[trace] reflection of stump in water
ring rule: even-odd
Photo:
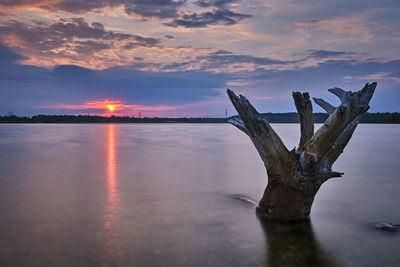
[[[284,223],[280,222],[267,221],[261,217],[259,217],[263,229],[265,234],[267,246],[267,252],[265,266],[305,266],[309,267],[316,266],[338,266],[320,247],[315,238],[310,220],[306,220],[298,222],[288,222]]]

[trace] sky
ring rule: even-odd
[[[194,0],[0,0],[0,116],[12,112],[17,115],[29,116],[39,114],[88,114],[128,116],[167,117],[224,117],[227,109],[228,116],[236,113],[226,94],[227,87],[246,96],[260,112],[294,112],[295,108],[291,95],[291,91],[308,91],[312,97],[320,97],[335,105],[340,102],[326,90],[333,87],[356,91],[368,83],[376,81],[378,85],[370,106],[370,112],[400,112],[400,10],[400,2],[396,0],[327,0],[323,1],[309,0]],[[314,104],[314,112],[323,112],[318,106]]]

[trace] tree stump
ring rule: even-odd
[[[341,103],[338,107],[334,107],[322,99],[314,98],[315,103],[321,106],[329,115],[324,124],[314,133],[312,104],[308,93],[293,92],[293,97],[298,114],[301,128],[301,135],[298,147],[290,151],[286,147],[280,138],[267,121],[257,111],[245,97],[241,95],[237,96],[228,88],[227,93],[240,117],[232,117],[229,122],[248,135],[256,148],[266,168],[268,177],[268,183],[257,209],[259,213],[269,219],[282,220],[300,220],[309,218],[312,205],[315,195],[323,183],[332,177],[341,177],[343,173],[332,171],[332,166],[349,141],[358,124],[361,115],[369,109],[369,103],[377,84],[377,83],[366,84],[359,92],[345,91],[337,87],[327,90],[339,98]]]

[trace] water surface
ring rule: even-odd
[[[261,197],[266,184],[266,174],[262,162],[248,137],[230,125],[222,124],[1,124],[0,132],[0,266],[380,266],[398,266],[400,262],[400,233],[390,233],[374,230],[374,224],[381,222],[400,222],[400,176],[398,170],[399,163],[400,125],[360,125],[345,151],[335,164],[333,169],[346,173],[342,178],[332,179],[323,185],[314,202],[310,221],[297,224],[277,224],[259,221],[251,203],[240,200],[242,195],[256,201]],[[295,124],[274,124],[275,128],[290,150],[299,141],[299,126]]]

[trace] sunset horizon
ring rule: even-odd
[[[335,86],[354,91],[359,90],[365,83],[377,81],[379,85],[370,112],[399,112],[400,58],[397,47],[400,40],[399,19],[396,12],[399,8],[395,1],[376,2],[368,1],[360,5],[354,2],[276,1],[260,1],[216,0],[188,1],[174,0],[150,2],[136,1],[71,1],[67,0],[47,1],[38,0],[33,3],[29,1],[0,1],[0,69],[1,115],[11,112],[20,116],[29,116],[37,114],[110,114],[134,116],[140,111],[152,117],[224,117],[226,108],[230,115],[236,114],[225,93],[227,87],[245,95],[263,112],[295,112],[290,95],[292,91],[308,91],[312,97],[326,97],[333,102],[338,103],[326,90]],[[112,112],[105,107],[107,101],[117,104]],[[315,112],[323,112],[318,107]]]

